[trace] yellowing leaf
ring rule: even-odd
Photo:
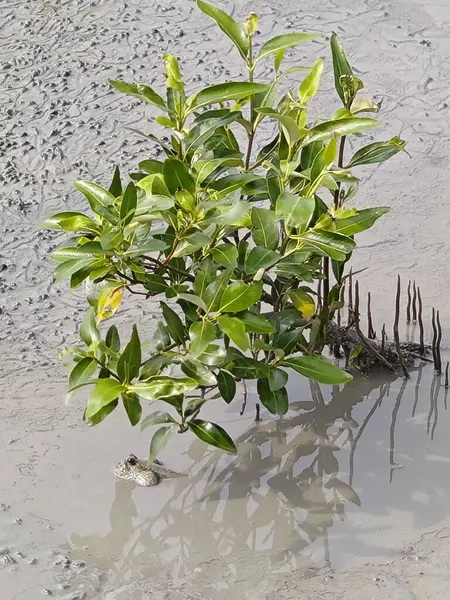
[[[119,307],[124,293],[125,286],[121,285],[119,286],[111,287],[109,286],[104,288],[100,294],[98,302],[97,315],[97,325],[104,319],[112,317],[115,314]]]
[[[311,318],[315,313],[316,309],[314,299],[307,293],[301,289],[289,292],[289,297],[297,310],[302,313],[303,317],[307,319]]]

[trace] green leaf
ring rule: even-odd
[[[249,41],[245,31],[234,19],[222,10],[202,0],[197,0],[197,4],[201,11],[214,20],[220,28],[233,42],[244,59],[247,58],[249,47]]]
[[[217,84],[204,89],[188,100],[188,104],[190,112],[195,109],[205,106],[232,100],[241,100],[267,90],[269,86],[261,84],[245,82],[231,82],[227,83]]]
[[[122,396],[124,407],[130,422],[133,427],[140,421],[142,414],[142,407],[139,399],[136,395],[132,394],[128,394],[124,393]]]
[[[152,426],[160,424],[169,423],[175,423],[174,419],[166,412],[157,411],[152,413],[143,419],[140,429],[142,431]]]
[[[305,263],[311,255],[311,252],[307,251],[299,251],[289,255],[277,264],[276,273],[281,277],[289,277],[293,275],[298,279],[312,281],[312,278],[309,272],[308,266]]]
[[[208,398],[195,398],[191,400],[190,400],[186,406],[184,412],[184,418],[186,418],[190,417],[195,414],[199,414],[198,413],[201,408],[208,400]]]
[[[329,256],[333,259],[339,261],[345,260],[347,255],[353,251],[356,246],[355,242],[350,238],[339,233],[318,229],[316,230],[309,230],[303,234],[300,239],[306,243],[306,245],[314,248]]]
[[[265,57],[293,47],[309,42],[321,36],[318,34],[292,33],[290,34],[284,34],[275,37],[263,44],[261,48],[258,56],[255,61],[255,63]]]
[[[245,324],[247,331],[263,334],[269,334],[274,333],[275,329],[266,318],[261,315],[248,311],[243,312],[239,312],[236,316]]]
[[[292,148],[297,141],[301,138],[301,131],[294,118],[287,115],[281,114],[277,111],[270,108],[266,107],[264,108],[257,109],[258,113],[264,116],[269,116],[279,121],[286,139],[290,148]]]
[[[166,376],[155,376],[144,382],[140,382],[136,383],[131,386],[128,386],[128,390],[137,394],[141,397],[148,400],[157,400],[177,396],[196,388],[198,384],[196,381],[190,378],[177,378]]]
[[[110,85],[119,91],[128,95],[134,96],[144,101],[152,104],[164,110],[168,109],[162,97],[158,94],[149,86],[142,84],[128,83],[118,80],[109,80]]]
[[[212,341],[216,339],[216,330],[213,324],[206,321],[207,320],[202,320],[193,323],[189,330],[189,335],[191,342],[190,348],[189,350],[191,355],[196,358],[202,355]]]
[[[62,247],[52,252],[51,256],[53,260],[60,261],[67,261],[70,259],[84,260],[92,258],[96,258],[106,255],[104,250],[99,242],[89,242],[76,246]]]
[[[227,452],[233,453],[237,452],[234,442],[228,434],[223,428],[216,424],[199,419],[193,419],[187,423],[192,432],[201,440],[208,444],[216,447]]]
[[[336,34],[333,32],[330,42],[331,47],[336,91],[345,107],[346,100],[343,87],[341,81],[341,76],[352,76],[353,74],[351,67],[347,59],[342,45],[338,39]]]
[[[137,202],[137,194],[136,187],[133,182],[130,182],[127,187],[123,195],[120,210],[120,219],[124,226],[131,222],[134,216],[136,210]]]
[[[248,274],[255,274],[260,269],[266,269],[274,265],[281,257],[278,253],[264,247],[256,246],[247,254],[245,262],[245,272]]]
[[[271,414],[276,414],[283,415],[287,413],[289,406],[288,394],[286,388],[283,387],[275,391],[270,389],[268,378],[262,378],[257,380],[257,391],[262,404],[264,405]]]
[[[218,388],[220,393],[222,397],[228,404],[232,401],[235,396],[236,392],[236,383],[234,377],[226,371],[220,370],[217,376]]]
[[[97,369],[98,365],[95,359],[90,357],[86,357],[77,363],[76,363],[69,376],[68,388],[68,392],[71,392],[77,386],[86,382],[90,379]]]
[[[123,390],[122,384],[114,379],[108,379],[99,379],[89,397],[85,413],[85,418],[90,420],[101,410],[119,397]]]
[[[99,232],[99,226],[91,219],[82,213],[76,212],[61,212],[53,215],[44,221],[41,227],[46,229],[55,230],[61,229],[67,231],[78,231]]]
[[[310,295],[301,288],[294,291],[290,291],[288,295],[295,307],[302,315],[305,319],[309,319],[315,314],[316,310],[315,302],[311,295]]]
[[[97,184],[87,181],[81,180],[73,183],[74,187],[83,194],[87,199],[93,212],[104,217],[111,222],[115,222],[116,216],[112,206],[115,200],[114,196],[107,190]]]
[[[406,142],[397,137],[393,137],[390,141],[372,143],[360,149],[354,154],[346,168],[349,168],[362,165],[372,164],[384,162],[405,149]]]
[[[271,391],[278,391],[285,387],[288,380],[288,374],[281,369],[274,367],[269,369],[269,374],[268,379],[269,387]]]
[[[211,250],[211,254],[216,262],[226,267],[231,267],[235,268],[237,264],[238,256],[238,252],[237,247],[230,243],[224,243]]]
[[[219,325],[222,330],[239,348],[245,352],[249,349],[249,338],[246,329],[245,324],[236,317],[222,316],[217,319]]]
[[[227,357],[232,363],[228,369],[235,377],[245,379],[255,379],[268,377],[269,367],[267,363],[244,356],[240,351],[234,348],[230,347],[227,352]]]
[[[141,344],[136,325],[133,325],[133,328],[131,338],[129,342],[126,346],[118,361],[117,368],[117,374],[121,382],[125,382],[128,383],[138,376],[139,374],[141,362]]]
[[[95,311],[94,307],[90,307],[86,312],[80,328],[80,336],[84,343],[88,346],[92,344],[97,344],[100,340],[100,334],[96,324],[96,320]]]
[[[302,375],[321,383],[333,385],[345,384],[353,379],[351,375],[333,364],[329,361],[322,357],[316,356],[302,356],[300,357],[294,357],[284,360],[282,364],[293,369]]]
[[[337,219],[335,222],[337,232],[347,236],[351,236],[366,230],[373,226],[376,220],[389,211],[391,207],[375,207],[377,208],[364,209],[360,210],[358,214],[344,219]]]
[[[89,421],[91,425],[97,425],[101,422],[112,412],[117,408],[118,404],[118,399],[116,399],[104,406],[94,415],[87,419],[86,415],[87,409],[85,409],[83,416],[83,420]]]
[[[164,179],[168,189],[171,194],[175,194],[177,190],[185,189],[193,196],[195,196],[196,190],[195,183],[190,175],[188,170],[185,164],[176,159],[167,159],[164,164]]]
[[[239,312],[248,309],[259,301],[262,293],[262,282],[255,282],[250,284],[246,284],[242,281],[235,281],[224,290],[219,310],[222,312]]]
[[[278,198],[276,204],[276,214],[277,218],[283,219],[289,227],[295,227],[301,233],[307,229],[314,213],[316,204],[314,198],[304,198],[284,191]]]
[[[76,273],[84,269],[93,268],[97,264],[97,260],[94,258],[84,258],[80,259],[75,259],[67,260],[61,264],[56,268],[54,273],[56,281],[61,281],[61,280],[70,278]]]
[[[183,346],[185,341],[186,335],[185,328],[179,316],[165,303],[161,302],[161,306],[165,323],[166,321],[167,328],[172,339],[173,339],[177,346]]]
[[[163,171],[164,162],[153,159],[148,159],[138,163],[139,169],[149,174],[154,174],[158,173],[162,175]]]
[[[120,352],[120,339],[118,331],[116,326],[112,325],[108,330],[105,339],[105,343],[108,348],[117,353]]]
[[[175,426],[163,426],[156,431],[153,436],[150,445],[148,461],[148,464],[152,464],[155,460],[158,455],[166,446],[170,438],[175,432]]]
[[[206,119],[203,119],[194,126],[186,138],[186,154],[193,148],[199,148],[216,133],[217,130],[237,120],[241,115],[241,111],[229,111],[228,108],[226,114]],[[196,163],[196,169],[199,174],[197,178],[199,183],[205,180],[213,170],[222,163],[228,164],[226,161],[230,161],[229,166],[241,164],[243,160],[238,160],[235,158],[223,157],[225,158],[216,158],[212,160],[199,161],[201,164]],[[209,111],[209,114],[220,112],[218,111]],[[211,161],[214,164],[210,165]]]
[[[122,186],[119,166],[116,166],[114,172],[112,181],[108,191],[116,198],[118,198],[122,193]]]
[[[202,354],[198,358],[199,361],[208,366],[213,367],[219,367],[225,363],[227,356],[225,348],[216,344],[210,344]]]
[[[351,104],[350,110],[351,114],[358,114],[362,112],[378,113],[380,109],[380,104],[376,103],[369,99],[359,98],[355,98]]]
[[[259,176],[254,174],[248,173],[239,173],[226,176],[213,182],[209,184],[209,188],[220,192],[221,197],[225,196],[236,190],[241,188],[248,184],[258,180],[263,179]]]
[[[205,300],[205,292],[207,287],[216,277],[216,268],[211,258],[209,257],[205,259],[199,264],[195,266],[198,268],[195,274],[195,279],[193,289],[194,293],[198,296]]]
[[[208,284],[204,293],[202,296],[208,308],[208,312],[213,312],[219,309],[222,299],[225,290],[229,284],[232,269],[228,268],[218,276],[210,283]]]
[[[200,160],[195,163],[195,168],[197,172],[197,184],[199,185],[203,183],[216,169],[220,168],[233,167],[238,167],[243,165],[241,157],[237,158],[229,157],[223,157],[221,158],[212,159],[206,160]]]
[[[300,103],[305,104],[312,98],[314,97],[317,92],[320,82],[323,71],[324,65],[323,59],[319,58],[316,62],[312,68],[310,72],[301,84],[299,88],[299,97]]]
[[[177,296],[177,300],[183,300],[191,304],[193,304],[205,312],[207,312],[207,307],[205,303],[200,297],[193,294],[183,293],[178,293]]]
[[[353,117],[351,118],[345,118],[324,122],[312,128],[302,140],[302,147],[317,141],[323,141],[328,140],[334,137],[342,137],[352,134],[359,133],[368,129],[380,126],[380,124],[377,120],[370,118],[363,118]]]
[[[172,354],[166,355],[162,354],[153,356],[145,362],[142,366],[139,379],[143,381],[158,374],[158,373],[172,362]]]
[[[216,377],[214,375],[207,367],[197,360],[186,358],[181,363],[181,368],[184,374],[193,379],[200,385],[205,386],[215,386],[217,383]]]
[[[257,246],[262,246],[271,250],[276,250],[279,242],[279,232],[276,220],[275,213],[271,210],[257,207],[253,207],[251,211],[252,231],[252,235],[254,242]]]

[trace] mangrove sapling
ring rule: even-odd
[[[260,403],[272,414],[284,415],[290,406],[286,385],[291,370],[320,383],[339,385],[352,379],[349,374],[321,356],[329,323],[342,305],[339,292],[345,280],[344,266],[356,248],[355,235],[370,228],[389,207],[359,209],[351,204],[360,182],[353,169],[387,160],[404,149],[405,142],[398,138],[364,145],[347,161],[344,155],[346,139],[377,127],[378,105],[358,95],[364,84],[354,75],[335,33],[330,39],[336,90],[343,105],[325,118],[312,115],[311,102],[318,92],[325,62],[321,57],[310,67],[282,67],[286,51],[321,37],[314,33],[290,33],[273,37],[254,50],[259,18],[254,13],[241,25],[217,7],[200,0],[196,3],[232,41],[247,68],[248,79],[215,84],[189,95],[176,56],[165,54],[166,84],[165,96],[146,85],[116,80],[109,82],[117,90],[153,105],[161,114],[154,121],[169,131],[168,142],[152,134],[142,134],[160,149],[162,158],[148,157],[124,182],[117,167],[108,189],[87,180],[73,184],[89,203],[90,212],[63,212],[48,218],[44,227],[66,231],[71,236],[54,254],[57,280],[69,279],[72,289],[87,281],[95,286],[79,333],[84,346],[67,350],[74,362],[69,378],[69,394],[84,386],[93,386],[83,418],[97,425],[122,402],[132,426],[142,421],[142,401],[164,400],[169,412],[151,413],[142,422],[142,427],[159,426],[150,443],[150,462],[176,431],[192,431],[200,440],[234,453],[235,444],[224,429],[199,417],[203,405],[218,394],[229,404],[236,396],[237,382],[255,379]],[[136,324],[126,345],[122,343],[116,324],[103,331],[104,322],[115,315],[127,293],[160,299],[161,319],[153,333],[149,354],[145,356]],[[278,97],[279,81],[307,70],[300,86]],[[274,75],[270,81],[259,81],[258,68],[264,61],[273,61]],[[266,138],[266,121],[277,127],[271,139]],[[323,280],[321,300],[313,286]],[[331,270],[337,282],[331,286]],[[237,142],[245,135],[246,144]]]

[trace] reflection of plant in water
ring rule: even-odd
[[[331,563],[328,547],[328,532],[335,522],[345,520],[347,503],[359,505],[361,501],[351,485],[352,465],[350,471],[350,480],[340,475],[339,450],[348,443],[354,456],[357,443],[369,419],[385,394],[389,384],[366,379],[350,383],[342,389],[333,388],[329,402],[325,402],[318,385],[311,384],[312,400],[292,402],[292,408],[300,412],[296,416],[255,425],[238,439],[241,452],[222,469],[218,464],[216,455],[206,447],[195,446],[196,458],[201,467],[197,474],[186,479],[172,480],[173,496],[157,515],[139,526],[139,531],[120,566],[120,577],[141,576],[144,568],[159,571],[169,563],[174,565],[178,577],[190,575],[193,566],[219,556],[233,569],[238,569],[247,558],[250,563],[255,554],[263,555],[276,566],[282,561],[302,570],[316,568],[307,551],[311,544],[323,540],[325,561]],[[377,402],[360,426],[352,417],[353,408],[378,387],[380,392]],[[133,525],[128,521],[128,538],[124,535],[120,547],[110,547],[110,537],[103,540],[105,550],[120,555],[133,536]],[[123,526],[123,515],[119,511],[110,517],[112,530]],[[73,539],[77,546],[91,545],[90,540]],[[132,490],[125,482],[118,482],[118,489],[123,487]],[[246,499],[236,511],[235,501]]]

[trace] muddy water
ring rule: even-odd
[[[114,164],[130,169],[153,150],[123,128],[129,126],[152,131],[151,110],[109,91],[107,77],[121,77],[160,86],[164,82],[160,57],[165,50],[179,55],[193,89],[243,72],[227,41],[197,12],[193,1],[31,0],[0,0],[0,122],[0,231],[0,334],[2,397],[0,484],[0,589],[5,600],[32,600],[44,592],[68,599],[215,598],[371,598],[375,597],[424,598],[447,591],[449,535],[439,525],[448,522],[449,451],[444,389],[433,384],[428,365],[403,388],[402,381],[357,381],[345,390],[310,390],[305,382],[291,381],[293,409],[282,421],[265,418],[255,426],[251,400],[245,417],[238,417],[239,407],[210,406],[215,419],[226,425],[239,441],[239,457],[231,458],[213,452],[181,435],[163,457],[170,467],[186,471],[187,477],[152,489],[135,489],[111,477],[111,466],[131,450],[144,455],[149,437],[132,431],[119,413],[97,430],[86,429],[80,421],[82,401],[64,407],[64,368],[54,359],[61,348],[73,342],[81,313],[77,297],[52,283],[48,255],[58,240],[37,226],[49,213],[83,205],[69,184],[75,178],[91,178],[107,184]],[[371,267],[361,277],[363,290],[371,288],[377,329],[384,320],[390,323],[395,274],[414,275],[421,286],[425,306],[438,305],[444,323],[450,323],[448,261],[448,186],[450,7],[443,0],[339,2],[258,2],[223,2],[241,18],[254,9],[260,14],[262,38],[295,28],[340,34],[369,94],[383,101],[384,128],[375,137],[382,140],[398,134],[408,140],[411,157],[404,155],[370,172],[359,195],[364,206],[392,205],[392,212],[362,239],[354,268]],[[134,302],[121,313],[121,326],[125,332],[138,314],[143,332],[151,333],[155,307]],[[330,56],[325,41],[289,55],[286,64],[309,63],[319,55]],[[318,113],[329,115],[333,81],[324,80],[325,96],[314,105]]]

